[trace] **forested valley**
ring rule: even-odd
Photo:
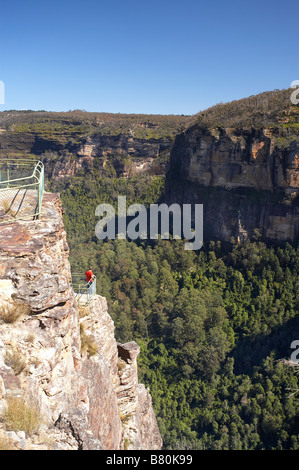
[[[298,339],[299,323],[299,252],[297,244],[270,244],[261,240],[258,231],[244,244],[209,241],[198,252],[186,251],[182,240],[133,241],[127,240],[98,240],[95,235],[95,207],[105,201],[116,207],[118,195],[126,195],[128,204],[135,202],[147,205],[158,201],[163,192],[164,177],[144,175],[129,179],[108,177],[97,178],[74,178],[68,181],[51,183],[51,190],[60,191],[65,212],[64,216],[70,249],[72,270],[84,273],[87,267],[92,266],[97,277],[97,292],[107,298],[110,313],[115,323],[117,341],[135,341],[142,347],[138,362],[140,379],[150,390],[165,449],[295,449],[299,450],[299,366],[290,361],[291,355],[297,353],[290,345]]]

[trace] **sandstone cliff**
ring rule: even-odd
[[[118,176],[125,177],[132,176],[146,171],[157,174],[164,173],[166,168],[166,162],[169,159],[170,149],[173,142],[171,138],[149,139],[136,138],[131,135],[120,134],[116,135],[106,135],[97,134],[84,138],[80,143],[70,147],[70,152],[61,155],[60,159],[54,158],[51,153],[45,154],[43,160],[47,167],[48,179],[55,180],[78,175],[93,174],[94,176],[112,172]]]
[[[44,197],[42,219],[35,221],[16,221],[1,226],[0,237],[0,445],[20,449],[97,450],[146,449],[161,449],[162,443],[148,390],[137,380],[137,358],[140,349],[136,343],[118,344],[114,336],[114,324],[108,313],[106,299],[97,294],[89,307],[78,307],[70,281],[71,277],[66,236],[62,220],[62,209],[59,195],[46,193]],[[12,401],[14,410],[23,405],[22,421],[16,424],[16,417],[9,416],[9,406]],[[28,427],[28,410],[34,411],[38,424]],[[89,341],[93,348],[93,353],[83,347],[83,331],[85,343]]]
[[[4,130],[0,134],[0,147],[2,155],[14,158],[26,154],[31,154],[40,157],[46,165],[47,178],[54,180],[67,178],[77,175],[81,176],[92,173],[95,177],[113,171],[118,176],[132,176],[147,171],[157,174],[164,173],[166,168],[166,163],[169,159],[170,149],[173,142],[172,137],[152,138],[137,138],[132,135],[123,134],[113,135],[107,135],[95,134],[91,136],[82,136],[78,142],[71,141],[65,142],[60,140],[61,135],[55,139],[31,133],[15,133]]]
[[[0,153],[2,157],[17,158],[26,155],[33,155],[44,161],[48,178],[55,180],[75,176],[83,176],[90,173],[95,177],[105,174],[114,174],[125,177],[147,171],[157,174],[164,174],[169,158],[170,150],[175,136],[190,118],[185,116],[139,115],[127,115],[103,113],[69,112],[64,113],[7,111],[0,113]]]
[[[278,129],[268,128],[216,128],[206,127],[196,124],[177,137],[171,152],[170,166],[166,182],[166,201],[170,203],[202,203],[204,207],[204,239],[229,240],[233,236],[240,240],[252,235],[254,229],[259,229],[262,236],[269,239],[284,240],[295,240],[299,234],[299,212],[298,205],[299,179],[299,142],[297,137],[287,139]],[[288,145],[279,145],[284,138]]]

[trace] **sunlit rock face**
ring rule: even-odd
[[[0,438],[7,435],[17,449],[97,450],[104,449],[161,449],[162,442],[148,391],[144,390],[138,383],[136,358],[140,348],[134,343],[127,345],[119,345],[114,336],[114,324],[108,312],[106,298],[96,295],[88,308],[82,308],[77,305],[74,292],[71,285],[71,274],[68,256],[69,252],[62,217],[62,208],[59,194],[45,193],[43,203],[42,218],[34,221],[12,221],[1,226],[0,235],[0,416],[4,413],[10,397],[18,398],[23,397],[43,417],[39,430],[34,435],[12,434],[7,428],[0,429]],[[92,355],[84,350],[80,331],[84,327],[85,337],[91,340],[95,350]],[[128,442],[129,423],[122,417],[129,412],[135,431]],[[124,362],[127,377],[125,381],[119,363]],[[127,357],[120,354],[122,348],[127,351]]]
[[[299,212],[298,208],[299,176],[299,150],[298,141],[294,140],[287,147],[281,148],[277,145],[277,136],[273,135],[269,129],[215,129],[205,128],[195,125],[177,137],[171,153],[170,165],[166,180],[166,191],[165,200],[170,203],[177,202],[181,204],[192,203],[200,203],[204,205],[204,239],[230,240],[232,236],[240,240],[252,235],[254,229],[258,229],[264,238],[279,240],[295,240],[299,234]]]

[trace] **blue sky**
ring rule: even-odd
[[[5,104],[0,106],[0,111],[7,109],[23,109],[65,111],[72,109],[84,109],[88,111],[157,114],[192,114],[220,102],[230,101],[268,90],[288,88],[293,80],[299,80],[298,0],[271,1],[241,0],[236,1],[166,0],[137,1],[133,0],[53,0],[49,1],[23,0],[0,0],[0,80],[5,83]]]

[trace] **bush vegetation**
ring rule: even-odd
[[[19,375],[26,367],[26,361],[23,356],[15,347],[11,347],[11,349],[7,350],[5,356],[5,363],[7,366],[12,368],[15,374],[15,375]]]
[[[31,401],[27,402],[24,397],[17,397],[11,396],[6,400],[7,404],[3,414],[3,419],[7,430],[18,431],[24,431],[26,435],[31,435],[38,432],[41,425],[43,421],[40,411]]]
[[[238,100],[236,100],[226,103],[220,103],[197,114],[197,122],[204,126],[219,127],[252,127],[256,128],[269,127],[291,129],[296,130],[298,126],[298,113],[299,107],[292,104],[291,99],[291,94],[293,90],[287,89],[285,90],[275,90],[262,93]]]
[[[116,135],[120,134],[131,135],[137,138],[154,139],[165,137],[174,137],[180,130],[188,125],[192,120],[192,116],[174,115],[159,115],[98,113],[86,112],[80,110],[65,112],[29,111],[25,112],[12,110],[0,113],[0,126],[15,134],[24,133],[33,133],[46,138],[52,138],[62,142],[72,138],[76,141],[81,138],[94,134],[109,135]]]
[[[110,312],[115,323],[117,340],[123,342],[136,340],[140,346],[139,367],[140,379],[150,390],[165,448],[228,449],[299,449],[298,413],[299,409],[298,394],[290,395],[289,388],[296,389],[299,385],[298,369],[280,361],[291,356],[290,346],[298,331],[299,298],[298,293],[299,250],[297,244],[266,244],[257,236],[241,245],[234,243],[225,247],[219,242],[211,242],[198,252],[184,250],[182,241],[139,241],[119,240],[99,241],[94,234],[95,220],[94,209],[101,202],[110,202],[115,208],[118,194],[127,194],[128,203],[142,202],[146,205],[159,199],[164,188],[155,177],[144,176],[135,179],[121,180],[113,178],[94,181],[86,179],[73,181],[62,194],[72,267],[75,272],[85,272],[86,266],[93,265],[97,278],[98,293],[107,297]]]
[[[98,350],[97,346],[94,341],[91,335],[87,334],[86,331],[85,327],[83,323],[80,323],[80,330],[81,346],[81,350],[83,354],[87,354],[89,357],[92,356],[96,355]]]
[[[24,315],[28,315],[30,313],[30,309],[29,306],[19,301],[13,300],[13,301],[1,303],[0,308],[0,320],[1,320],[5,323],[14,323]]]

